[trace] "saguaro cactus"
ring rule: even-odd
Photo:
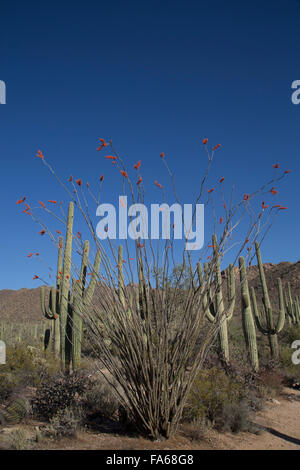
[[[71,344],[70,339],[67,334],[67,327],[70,299],[70,286],[71,268],[72,246],[74,211],[74,206],[73,202],[70,202],[68,211],[67,228],[66,237],[63,260],[62,278],[61,282],[60,297],[60,322],[61,344],[61,359],[63,368],[68,367],[71,359]]]
[[[213,235],[212,239],[214,254],[213,260],[215,288],[214,296],[213,296],[210,288],[204,296],[203,306],[206,311],[206,316],[209,321],[213,323],[220,322],[218,337],[219,336],[220,351],[225,362],[228,364],[230,359],[228,336],[228,322],[232,319],[235,303],[235,282],[233,265],[230,263],[227,273],[227,306],[225,308],[222,290],[222,279],[220,267],[219,255],[216,235]],[[200,263],[198,263],[198,273],[200,284],[202,284],[205,293],[205,282],[203,285],[203,277]],[[209,270],[206,262],[204,266],[206,286],[209,284]]]
[[[254,372],[258,372],[259,368],[259,364],[257,344],[255,325],[253,316],[247,279],[245,261],[243,257],[239,258],[240,279],[241,287],[242,309],[242,320],[244,336],[246,344],[248,354],[250,362]]]
[[[71,327],[72,357],[72,363],[73,369],[77,369],[80,365],[81,353],[82,336],[83,320],[82,316],[86,309],[90,307],[97,280],[101,260],[100,251],[98,250],[95,258],[93,270],[90,282],[87,288],[85,288],[87,270],[89,263],[89,242],[85,241],[84,246],[80,274],[78,281],[73,281],[73,301],[71,307],[70,321]]]
[[[60,292],[62,269],[63,243],[63,237],[60,237],[59,240],[58,257],[57,268],[56,287],[52,286],[49,296],[49,304],[46,308],[45,295],[45,288],[43,285],[41,288],[41,306],[43,315],[52,323],[52,328],[51,328],[53,340],[53,349],[56,356],[59,357],[60,353],[60,318],[59,314],[60,298]]]
[[[297,296],[294,301],[292,297],[290,282],[289,284],[288,282],[288,291],[287,295],[285,292],[285,304],[286,310],[288,315],[287,315],[289,323],[294,325],[299,323],[300,321],[299,302]]]
[[[264,308],[266,321],[264,327],[263,321],[258,309],[255,292],[253,286],[251,289],[251,295],[253,304],[253,308],[256,322],[258,328],[261,333],[268,336],[271,355],[272,358],[277,359],[279,355],[278,342],[277,334],[282,330],[285,322],[285,312],[281,279],[278,279],[279,305],[279,313],[276,325],[274,323],[273,312],[270,301],[261,256],[260,249],[257,241],[255,245],[260,277],[263,293],[262,299]]]

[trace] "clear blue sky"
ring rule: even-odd
[[[29,1],[2,2],[0,10],[0,79],[7,83],[7,105],[0,105],[1,216],[0,246],[1,250],[0,289],[38,286],[31,276],[40,269],[34,260],[28,260],[26,254],[37,249],[49,260],[53,253],[46,238],[37,236],[38,227],[16,205],[16,200],[25,195],[32,200],[57,198],[60,193],[53,179],[34,156],[40,148],[62,177],[67,178],[70,173],[91,182],[104,172],[107,186],[107,203],[115,190],[116,170],[95,151],[99,137],[110,138],[130,166],[141,158],[144,177],[151,195],[154,178],[167,185],[168,179],[158,155],[164,151],[175,174],[183,197],[189,203],[193,188],[198,188],[201,175],[199,160],[205,157],[200,144],[205,136],[213,144],[222,143],[211,178],[212,184],[221,175],[229,182],[235,182],[237,194],[250,192],[272,175],[272,164],[279,161],[281,169],[291,169],[292,173],[280,186],[279,202],[289,207],[288,211],[282,211],[264,245],[263,257],[265,262],[296,261],[300,259],[299,175],[300,107],[291,103],[291,83],[300,78],[299,46],[300,42],[300,1],[294,0],[264,1],[165,1],[61,1],[41,2]]]

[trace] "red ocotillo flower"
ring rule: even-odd
[[[219,221],[220,224],[222,224],[223,220],[223,216],[222,216]]]
[[[285,172],[283,173],[287,174],[291,172],[291,170],[285,170]]]
[[[287,207],[280,207],[279,210],[286,210],[289,208]]]
[[[69,182],[72,182],[73,181],[73,177],[74,176],[70,175],[69,180]]]
[[[280,205],[273,205],[272,208],[279,208],[282,206]]]
[[[26,256],[29,258],[31,258],[33,255],[33,253],[28,253],[30,254]]]
[[[61,234],[62,234],[62,232],[58,230],[56,230],[56,233]]]
[[[155,180],[154,184],[161,189],[163,188],[163,186]]]
[[[104,178],[104,174],[102,174],[99,179],[100,181],[101,182],[102,182]]]
[[[267,206],[263,200],[262,205],[262,209],[266,209],[270,206],[268,204]]]
[[[104,139],[100,138],[99,140],[101,143],[101,144],[97,149],[97,151],[99,151],[104,147],[108,146],[108,142],[107,144]]]
[[[215,189],[216,188],[212,188],[206,191],[209,193],[212,193]]]
[[[82,180],[80,179],[78,179],[74,181],[79,185],[77,186],[82,186]]]
[[[135,169],[138,170],[139,170],[139,169],[141,165],[141,160],[139,160],[134,166]]]
[[[16,202],[16,204],[20,204],[24,202],[26,200],[26,196],[24,196],[24,197]]]
[[[164,152],[161,152],[160,157],[163,159],[165,156]]]
[[[115,161],[117,158],[114,156],[109,155],[104,157],[106,158],[106,159]]]
[[[142,182],[142,177],[140,176],[137,182],[137,186],[138,185]]]
[[[226,203],[224,202],[223,204],[223,208],[226,209]]]
[[[143,248],[145,244],[141,244],[139,241],[138,244],[139,248]]]
[[[219,182],[222,183],[225,179],[226,178],[222,177]]]
[[[218,144],[214,146],[212,150],[214,151],[218,149],[220,146],[221,148],[221,144]]]
[[[87,188],[90,188],[90,185],[87,181],[86,186],[87,184]]]
[[[280,168],[279,167],[279,163],[275,163],[277,164],[273,164],[272,167],[276,169]]]
[[[77,236],[80,240],[82,235],[80,232],[77,232]]]
[[[208,141],[208,139],[206,138],[204,139],[203,140],[203,144],[206,145]]]
[[[55,200],[48,200],[49,204],[50,203],[56,204],[58,202]]]
[[[126,178],[128,178],[128,175],[126,171],[120,170],[121,175]]]
[[[37,157],[42,159],[43,161],[44,157],[41,151],[39,150],[38,149],[37,156]]]
[[[42,231],[38,232],[40,235],[43,235],[47,232],[43,229]]]
[[[63,248],[63,246],[61,242],[59,242],[59,248]]]
[[[272,195],[274,195],[278,194],[278,191],[274,189],[276,188],[272,187],[270,191]]]
[[[248,194],[244,194],[243,200],[244,199],[245,201],[249,201],[250,195]]]
[[[38,256],[41,254],[38,252],[36,252],[35,255]]]
[[[42,201],[38,201],[40,205],[44,208],[46,207],[44,203]]]
[[[35,280],[39,278],[37,275],[34,275],[32,279]]]

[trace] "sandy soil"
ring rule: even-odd
[[[300,450],[300,391],[294,391],[290,389],[284,389],[281,395],[275,399],[270,400],[264,410],[256,415],[255,421],[262,429],[261,434],[239,433],[240,434],[220,433],[213,431],[209,431],[203,440],[199,441],[188,438],[186,430],[183,426],[176,436],[165,442],[152,442],[139,437],[130,437],[111,433],[79,432],[77,439],[63,439],[59,441],[52,441],[48,439],[44,439],[36,445],[34,449],[93,450],[153,450],[157,449],[164,450],[228,450]],[[16,426],[16,428],[22,427],[31,438],[35,435],[38,423]],[[0,441],[13,428],[8,428],[0,431]]]

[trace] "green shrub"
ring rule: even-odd
[[[5,401],[15,394],[21,391],[28,386],[37,386],[46,374],[48,375],[53,373],[58,369],[59,365],[53,355],[46,356],[42,351],[32,347],[26,347],[22,345],[18,345],[16,346],[8,346],[6,353],[6,364],[1,365],[0,370],[0,401]]]
[[[88,416],[98,415],[98,416],[106,418],[112,418],[115,414],[119,407],[119,402],[115,396],[112,390],[110,385],[102,378],[95,381],[92,385],[90,389],[86,393],[83,402],[83,406],[88,420]]]
[[[10,431],[5,437],[5,443],[8,449],[13,450],[27,450],[31,447],[30,443],[31,442],[27,439],[25,431],[21,429],[17,429]]]
[[[83,416],[81,407],[68,407],[64,409],[59,410],[50,420],[50,424],[45,429],[43,434],[47,436],[52,438],[59,439],[63,437],[76,437],[77,433],[81,426],[83,421]]]
[[[224,371],[214,367],[210,369],[201,371],[196,378],[188,398],[184,413],[184,419],[193,422],[203,422],[209,421],[214,428],[236,432],[250,429],[251,400],[247,389],[244,384],[226,374]]]

